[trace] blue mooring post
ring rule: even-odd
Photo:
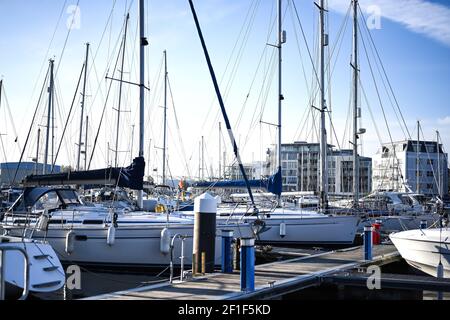
[[[427,221],[425,220],[421,220],[420,223],[420,229],[427,229]]]
[[[229,230],[222,230],[222,270],[221,268],[222,273],[232,273],[233,271],[233,254],[232,245],[233,235],[233,231]]]
[[[370,226],[365,226],[364,229],[364,259],[367,260],[372,260],[372,245],[373,247],[372,240],[372,227]]]
[[[247,292],[254,291],[255,287],[255,247],[254,249],[255,241],[253,238],[247,238],[245,239],[241,239],[241,271],[240,275],[241,285],[241,291]]]

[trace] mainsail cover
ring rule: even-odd
[[[109,168],[86,171],[76,171],[56,174],[40,175],[30,175],[25,178],[22,183],[24,186],[28,186],[75,185],[97,185],[101,186],[108,185],[117,185],[118,187],[127,188],[134,190],[143,190],[143,181],[145,170],[145,161],[143,157],[138,157],[133,160],[133,162],[130,166],[123,168]]]
[[[278,196],[281,196],[282,190],[282,177],[281,172],[279,169],[278,172],[266,179],[253,180],[249,180],[249,184],[251,188],[260,188],[265,189],[269,192]],[[245,180],[226,180],[228,181],[208,182],[201,182],[193,184],[193,187],[204,188],[212,187],[215,188],[246,188],[246,184]]]

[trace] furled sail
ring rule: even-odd
[[[69,185],[97,185],[101,186],[108,185],[112,185],[124,188],[128,188],[134,190],[143,190],[143,179],[145,171],[145,161],[143,157],[134,158],[132,165],[124,168],[109,168],[86,171],[75,171],[57,174],[39,175],[30,175],[25,178],[22,183],[25,186],[47,186],[56,185],[60,186]]]
[[[248,181],[250,188],[260,188],[265,189],[271,193],[280,196],[282,191],[282,176],[280,170],[277,173],[265,179],[253,180]],[[225,180],[227,181],[209,182],[200,182],[193,184],[193,187],[204,188],[210,187],[219,188],[246,188],[247,186],[245,180]]]

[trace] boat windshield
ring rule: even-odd
[[[37,212],[45,210],[51,210],[58,209],[61,205],[62,204],[59,198],[57,193],[54,191],[52,191],[47,193],[42,196],[37,200],[32,208],[32,212]]]
[[[59,190],[58,192],[61,198],[65,205],[80,205],[82,204],[77,194],[74,190]]]

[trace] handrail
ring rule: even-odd
[[[3,246],[5,247],[0,247],[0,301],[5,300],[5,258],[4,251],[17,251],[21,252],[24,258],[25,263],[24,274],[24,286],[22,294],[19,300],[26,300],[28,296],[29,292],[29,277],[30,269],[29,271],[30,264],[28,255],[25,249],[17,247],[7,246]]]
[[[173,284],[173,274],[174,270],[173,259],[173,253],[175,240],[178,238],[182,240],[181,247],[181,255],[180,257],[181,263],[180,280],[183,281],[184,279],[184,258],[185,260],[184,251],[184,243],[187,237],[180,234],[177,234],[172,238],[170,246],[170,277],[169,282]]]

